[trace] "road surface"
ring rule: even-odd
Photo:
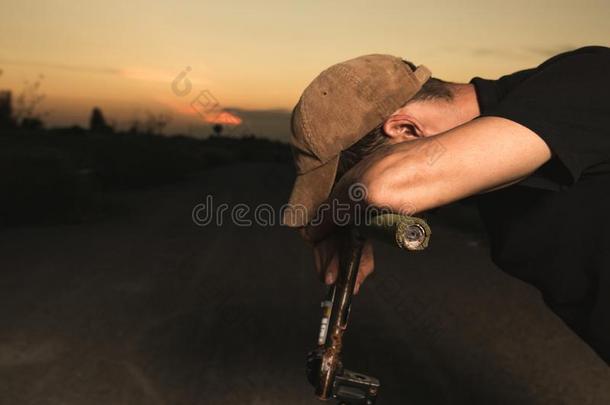
[[[313,275],[311,253],[291,230],[278,226],[242,227],[226,223],[222,226],[194,226],[191,211],[210,194],[216,203],[280,206],[287,198],[292,179],[288,167],[278,164],[251,164],[215,168],[182,183],[144,191],[120,193],[112,197],[120,208],[114,217],[96,223],[70,226],[12,229],[0,231],[0,404],[101,404],[229,404],[317,404],[303,374],[305,354],[316,342],[320,300],[325,292]],[[377,270],[355,301],[344,355],[349,368],[379,377],[383,384],[379,404],[435,404],[468,403],[476,389],[489,399],[499,395],[525,400],[531,392],[514,380],[509,371],[530,359],[501,356],[490,362],[481,353],[490,348],[505,354],[519,346],[512,337],[490,341],[483,331],[519,330],[520,321],[485,313],[485,307],[518,311],[517,290],[533,303],[535,316],[543,317],[536,292],[496,270],[487,259],[485,246],[475,235],[457,231],[432,215],[433,237],[429,251],[410,255],[384,246],[376,246]],[[555,334],[532,333],[553,347]],[[547,368],[541,380],[554,378],[554,371]],[[491,365],[485,372],[471,371],[482,364]],[[548,395],[559,395],[557,386]]]

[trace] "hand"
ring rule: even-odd
[[[339,255],[338,242],[336,234],[330,234],[328,237],[314,244],[314,252],[315,268],[319,276],[321,281],[328,285],[332,285],[336,282],[339,270]],[[368,240],[364,243],[354,293],[358,294],[361,285],[364,281],[374,270],[374,257],[372,243]]]

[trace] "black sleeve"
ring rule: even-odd
[[[532,72],[527,70],[528,76],[507,92],[498,104],[481,115],[504,117],[527,127],[542,138],[551,149],[554,155],[568,170],[571,176],[571,181],[577,181],[587,170],[600,165],[607,165],[610,161],[610,49],[602,47],[588,47],[554,57],[537,68]]]

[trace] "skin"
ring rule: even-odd
[[[508,186],[528,176],[551,158],[551,150],[537,134],[522,125],[500,117],[482,117],[475,120],[480,114],[474,86],[470,84],[451,84],[453,100],[425,100],[409,103],[392,114],[383,125],[388,144],[365,158],[341,178],[329,199],[336,199],[343,203],[353,204],[347,196],[347,190],[355,183],[363,184],[368,192],[362,204],[389,208],[396,212],[412,214],[447,204],[469,196]],[[316,270],[325,284],[334,284],[338,273],[338,253],[336,241],[333,235],[334,224],[328,219],[315,226],[308,226],[300,229],[301,236],[313,246]],[[371,242],[366,242],[361,260],[355,293],[359,291],[361,285],[374,269],[374,257]],[[433,159],[427,151],[443,151]]]

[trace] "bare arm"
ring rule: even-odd
[[[418,212],[433,208],[479,193],[507,186],[529,175],[551,158],[551,151],[544,141],[528,128],[506,119],[495,117],[483,117],[436,136],[398,144],[383,149],[355,167],[337,185],[332,197],[345,201],[346,191],[350,185],[359,182],[368,190],[367,204],[386,206],[399,212],[407,207]],[[444,150],[433,162],[425,152],[427,147],[438,149],[439,144]],[[439,142],[436,146],[431,142]]]
[[[436,136],[388,146],[371,155],[357,165],[344,176],[334,189],[331,198],[349,204],[348,191],[351,184],[360,183],[368,190],[364,204],[389,208],[394,211],[411,214],[444,205],[471,195],[507,186],[529,175],[551,158],[551,151],[544,141],[529,129],[509,120],[496,117],[483,117]],[[333,229],[330,216],[321,226],[309,227],[304,230],[310,240],[321,240]],[[336,260],[331,260],[326,268],[321,260],[320,272],[336,274]],[[365,263],[363,273],[359,279],[360,283],[372,270],[372,264]],[[433,160],[427,151],[440,149],[443,153]]]

